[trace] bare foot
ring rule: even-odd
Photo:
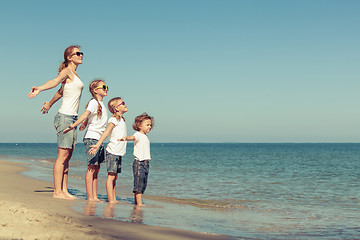
[[[74,196],[67,192],[64,193],[68,200],[69,199],[78,199],[78,198]]]
[[[64,199],[68,199],[66,195],[65,196],[64,192],[56,193],[54,191],[53,196],[53,198]]]
[[[95,199],[88,199],[88,201],[93,202],[104,202],[97,198]]]
[[[132,209],[137,210],[141,210],[141,206],[138,205],[134,205],[134,208]]]

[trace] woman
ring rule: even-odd
[[[78,111],[81,94],[84,86],[76,72],[78,65],[82,64],[83,60],[83,54],[80,50],[80,46],[69,46],[64,53],[64,60],[58,69],[59,73],[57,77],[38,87],[34,86],[28,95],[31,98],[35,97],[42,91],[54,88],[61,83],[61,87],[54,96],[50,103],[45,102],[42,111],[44,113],[48,111],[52,104],[62,97],[63,97],[61,106],[54,120],[54,124],[57,131],[57,135],[58,153],[56,161],[54,165],[53,173],[54,179],[54,198],[71,199],[77,198],[68,192],[67,185],[69,166],[69,161],[75,148],[77,136],[76,128],[66,134],[61,134],[65,129],[76,121],[78,117]]]

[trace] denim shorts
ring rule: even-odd
[[[65,134],[63,134],[63,131],[76,121],[78,118],[78,116],[72,115],[66,115],[58,112],[55,117],[54,120],[54,125],[57,132],[57,144],[59,148],[75,149],[75,146],[77,142],[77,129],[76,127],[72,130]]]
[[[121,168],[122,156],[118,155],[116,155],[112,154],[107,151],[106,152],[107,170],[107,172],[117,173],[121,173]]]
[[[147,184],[148,175],[149,171],[149,162],[148,160],[142,161],[135,159],[133,163],[133,167],[134,183],[133,193],[137,192],[143,194],[145,191]]]
[[[95,145],[96,145],[98,141],[97,139],[85,138],[84,137],[83,141],[85,145],[87,160],[87,164],[90,165],[100,165],[100,163],[104,162],[105,158],[104,148],[103,145],[101,145],[95,154],[90,154],[89,151],[91,149],[90,146]]]

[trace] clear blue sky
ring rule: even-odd
[[[113,97],[120,96],[127,102],[129,112],[125,114],[129,134],[133,133],[131,126],[136,115],[146,112],[155,117],[156,126],[149,135],[152,142],[360,142],[360,67],[360,30],[360,1],[354,0],[271,0],[194,0],[86,1],[5,1],[0,4],[1,48],[0,68],[2,85],[1,96],[0,142],[56,142],[56,135],[53,125],[53,118],[60,106],[60,102],[53,106],[48,115],[42,115],[40,111],[43,102],[51,98],[56,89],[43,92],[33,99],[28,99],[27,94],[33,85],[38,86],[55,77],[66,47],[73,44],[80,44],[85,55],[83,64],[79,66],[78,73],[85,86],[80,105],[81,114],[89,98],[88,83],[98,77],[104,78],[110,89],[108,96],[104,99],[105,103]],[[79,141],[83,136],[83,132],[79,132]]]

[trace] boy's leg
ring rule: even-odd
[[[134,192],[134,195],[135,205],[140,206],[145,206],[142,202],[142,194],[138,192]]]
[[[140,173],[140,161],[135,159],[133,163],[133,175],[134,179],[133,186],[134,200],[134,204],[137,205],[138,203],[137,198],[139,186],[139,181],[140,181],[139,177]]]
[[[145,190],[147,185],[147,178],[149,169],[149,165],[148,161],[141,161],[135,160],[133,165],[134,185],[134,190],[133,188],[135,204],[137,205],[144,206],[142,202],[142,194]]]
[[[113,185],[113,192],[114,202],[117,202],[116,197],[116,185],[117,177],[118,173],[117,175],[116,173]]]

